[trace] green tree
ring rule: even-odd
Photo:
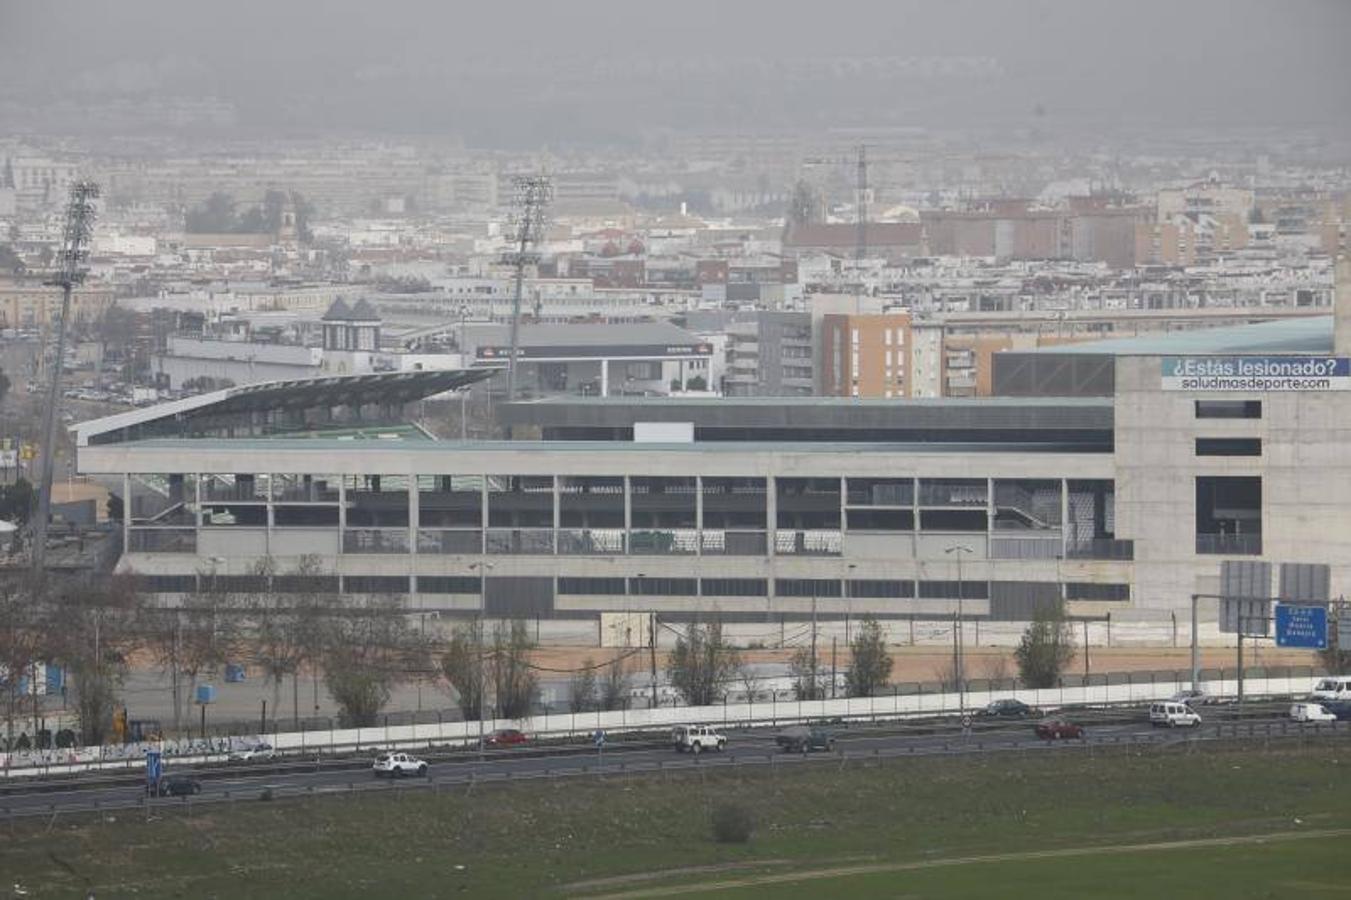
[[[717,622],[702,623],[697,617],[679,637],[666,663],[666,677],[688,705],[699,706],[712,705],[722,698],[740,667],[740,655],[724,638],[721,624]]]
[[[215,234],[235,232],[238,224],[233,196],[222,192],[216,192],[211,195],[200,205],[192,208],[186,213],[185,224],[186,231],[190,233],[200,233]]]
[[[31,483],[23,478],[18,478],[13,485],[0,485],[0,519],[17,524],[22,524],[27,522],[35,505],[35,493]]]
[[[851,643],[851,663],[846,675],[846,684],[849,695],[857,697],[871,696],[888,683],[894,661],[887,652],[884,634],[879,622],[874,616],[866,615]]]
[[[1063,603],[1058,601],[1038,608],[1022,637],[1015,654],[1022,683],[1029,688],[1050,688],[1057,684],[1061,674],[1075,656],[1075,643],[1071,624],[1066,616]]]

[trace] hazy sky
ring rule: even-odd
[[[1036,108],[1063,122],[1116,118],[1143,123],[1291,124],[1335,127],[1351,114],[1351,0],[833,0],[677,0],[464,2],[460,0],[224,0],[210,4],[173,0],[0,0],[0,97],[36,102],[214,96],[238,105],[241,123],[251,128],[447,132],[490,140],[495,135],[573,138],[647,128],[748,129],[906,121],[939,125],[1027,115]],[[921,57],[966,60],[952,71],[866,68],[863,75],[812,67],[816,64]]]

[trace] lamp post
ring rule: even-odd
[[[483,760],[485,750],[484,725],[485,702],[488,681],[486,671],[486,661],[484,637],[484,620],[486,616],[486,583],[487,573],[495,568],[494,564],[486,561],[469,564],[468,570],[480,572],[480,608],[476,623],[477,650],[480,682],[478,704],[479,756]]]
[[[969,545],[953,545],[944,549],[945,554],[955,556],[957,565],[958,603],[954,626],[954,676],[957,682],[959,698],[959,713],[964,715],[964,677],[963,642],[964,584],[962,574],[962,555],[975,553]]]

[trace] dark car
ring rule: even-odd
[[[1036,715],[1036,710],[1021,701],[1014,699],[1004,699],[991,702],[980,714],[987,717],[1025,719]]]
[[[815,750],[831,751],[834,747],[835,739],[830,733],[820,728],[803,726],[795,726],[782,730],[775,738],[776,744],[786,752],[797,752],[805,754]]]
[[[1035,732],[1038,737],[1049,740],[1074,739],[1086,739],[1086,732],[1082,725],[1058,718],[1053,718],[1038,722],[1035,726]]]
[[[1346,721],[1351,720],[1351,701],[1321,701],[1321,706],[1328,712],[1334,715],[1338,721]]]
[[[487,744],[493,746],[509,746],[527,743],[529,739],[527,735],[518,729],[501,729],[490,734],[486,739]]]
[[[188,776],[168,776],[160,780],[158,786],[158,792],[160,796],[187,796],[201,794],[202,784],[198,779]]]

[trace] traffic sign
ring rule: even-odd
[[[593,733],[593,743],[599,748],[604,746],[606,739],[606,735],[604,730],[598,729]]]
[[[1277,646],[1294,648],[1321,649],[1327,647],[1327,609],[1323,606],[1310,606],[1281,603],[1277,604],[1275,613]]]

